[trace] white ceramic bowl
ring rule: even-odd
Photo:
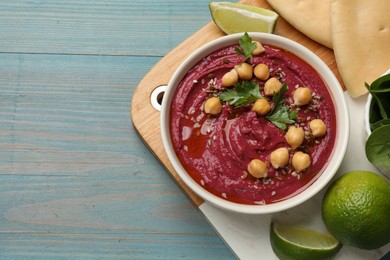
[[[370,94],[368,94],[367,101],[365,107],[365,129],[367,136],[368,137],[371,133],[372,132],[370,126],[369,119],[370,107],[372,99],[372,95]]]
[[[223,47],[229,46],[237,43],[242,34],[235,34],[222,37],[215,40],[203,46],[190,55],[178,68],[173,75],[169,83],[163,99],[161,114],[161,132],[164,147],[170,162],[179,176],[189,188],[206,201],[220,208],[236,212],[252,214],[261,214],[282,211],[300,204],[309,199],[316,194],[332,179],[339,167],[343,159],[347,146],[349,135],[349,119],[348,110],[341,87],[339,83],[332,72],[324,62],[312,52],[298,43],[283,37],[272,34],[258,33],[249,33],[252,39],[290,51],[305,61],[315,69],[321,76],[328,87],[335,106],[337,126],[335,144],[325,169],[319,177],[308,187],[300,193],[292,197],[279,202],[263,205],[251,205],[235,203],[216,196],[209,192],[196,182],[185,170],[181,164],[175,153],[171,140],[169,125],[171,104],[176,88],[189,69],[210,53]]]

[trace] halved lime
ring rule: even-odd
[[[342,246],[332,235],[306,228],[297,226],[290,226],[271,223],[270,238],[272,247],[276,255],[281,259],[295,259],[304,260],[306,259],[310,260],[314,259],[318,260],[323,259],[332,259],[338,253]]]
[[[244,32],[258,32],[273,33],[277,20],[279,16],[278,14],[270,10],[258,7],[243,4],[227,2],[210,2],[209,7],[212,17],[215,23],[221,30],[227,34],[230,34]]]

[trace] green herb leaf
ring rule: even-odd
[[[290,107],[288,106],[283,106],[273,114],[269,116],[267,116],[268,121],[269,120],[279,128],[283,130],[286,130],[287,128],[287,124],[293,124],[295,123],[295,119],[297,114],[296,111],[290,112],[289,113]]]
[[[386,125],[390,125],[390,119],[382,119],[375,122],[376,123],[371,123],[370,126],[372,131],[376,130],[378,128]]]
[[[374,131],[370,135],[367,140],[365,149],[368,160],[373,164],[380,169],[387,168],[387,170],[390,166],[390,134],[389,136],[390,130],[390,125],[385,125],[378,128]]]
[[[267,116],[267,119],[270,121],[279,128],[283,130],[287,130],[287,124],[294,124],[297,117],[297,111],[290,111],[290,106],[284,105],[285,99],[285,94],[287,90],[288,89],[286,84],[283,84],[283,85],[279,92],[274,94],[273,96],[273,100],[274,106]]]
[[[233,89],[229,89],[220,93],[219,97],[222,101],[226,101],[230,103],[229,104],[237,107],[255,102],[258,99],[262,97],[260,93],[259,86],[257,82],[253,81],[245,81],[245,80],[234,85]]]
[[[245,34],[239,40],[240,48],[237,47],[236,49],[236,53],[240,55],[244,56],[244,62],[251,58],[252,56],[252,51],[256,48],[256,44],[253,42],[252,41],[251,37],[245,31]]]
[[[283,104],[285,101],[285,96],[284,96],[288,89],[286,84],[284,83],[281,88],[279,92],[278,93],[274,93],[273,98],[274,107],[273,108],[269,113],[268,116],[270,116],[277,112]]]
[[[370,162],[382,171],[387,171],[390,167],[390,95],[390,74],[381,76],[369,85],[366,83],[365,85],[372,96],[372,99],[369,110],[369,121],[372,132],[366,142],[365,150],[367,158]]]
[[[377,79],[369,85],[366,82],[365,86],[371,94],[373,99],[372,100],[370,110],[370,123],[373,124],[383,119],[390,119],[390,73]]]

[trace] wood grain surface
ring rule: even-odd
[[[131,122],[129,103],[138,84],[145,75],[163,56],[210,21],[208,0],[22,0],[1,0],[0,5],[0,259],[234,259],[234,255],[174,182],[139,137]]]
[[[160,130],[159,119],[159,111],[155,110],[148,102],[152,91],[157,87],[162,85],[166,85],[176,69],[192,52],[206,43],[224,35],[212,21],[206,25],[174,49],[162,59],[150,70],[139,84],[134,94],[131,106],[131,111],[134,127],[151,150],[162,163],[173,178],[194,203],[198,206],[204,202],[186,186],[177,174],[170,163],[165,153],[162,141],[159,135]],[[342,82],[335,60],[334,54],[332,50],[313,41],[298,31],[289,24],[280,16],[275,28],[275,34],[289,38],[303,45],[308,48],[316,54],[326,63],[336,76],[340,82]],[[241,0],[240,3],[272,9],[265,0]]]

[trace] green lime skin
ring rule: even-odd
[[[379,175],[369,171],[353,171],[347,173],[336,180],[332,184],[328,189],[323,199],[322,208],[322,217],[325,224],[331,234],[344,245],[348,245],[359,248],[369,250],[376,249],[390,242],[390,184],[386,179]]]
[[[282,260],[326,260],[334,258],[340,250],[342,246],[333,236],[310,229],[297,226],[281,226],[277,224],[271,223],[270,236],[271,245],[274,252],[277,257]]]

